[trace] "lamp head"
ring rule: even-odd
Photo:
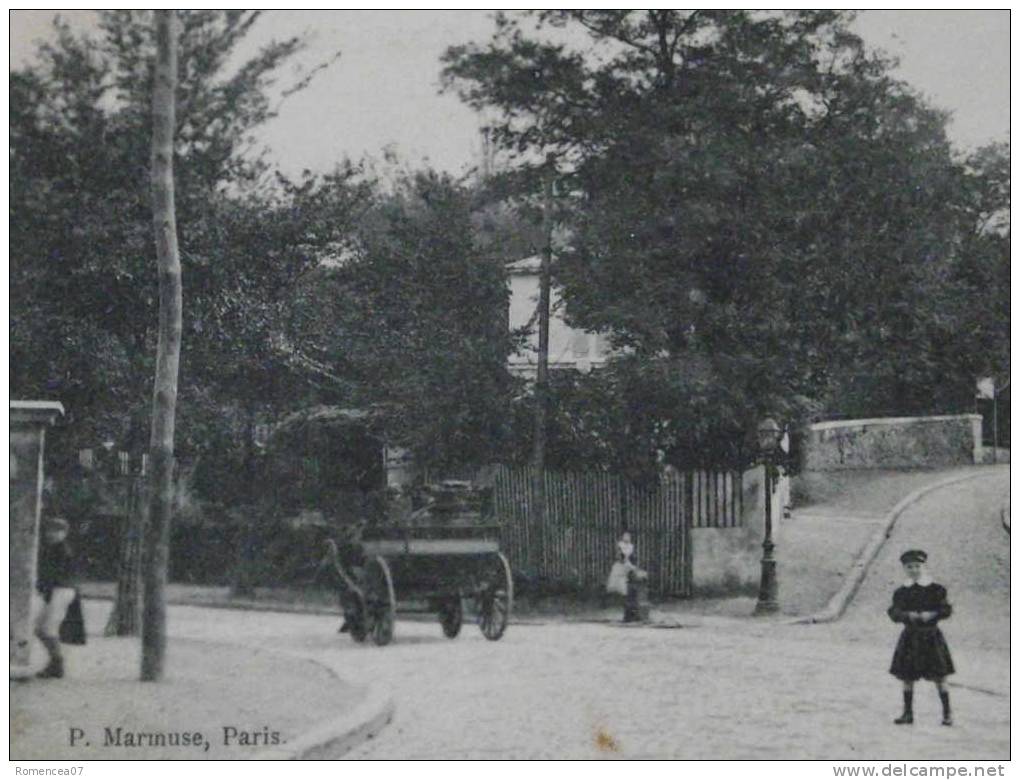
[[[759,425],[757,429],[758,443],[761,450],[767,453],[771,453],[777,449],[782,438],[783,430],[781,426],[772,418],[765,418]]]

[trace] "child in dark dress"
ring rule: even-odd
[[[944,678],[955,671],[947,643],[937,625],[938,621],[950,617],[952,609],[948,602],[946,589],[929,578],[924,569],[928,554],[920,550],[907,550],[900,558],[908,580],[895,591],[888,613],[891,620],[905,624],[893,656],[890,672],[903,682],[904,712],[894,723],[899,724],[913,724],[913,690],[915,681],[921,678],[935,682],[942,705],[943,713],[942,725],[952,725],[949,695]]]

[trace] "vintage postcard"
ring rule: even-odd
[[[999,777],[1010,757],[1010,11],[656,10],[490,11],[10,11],[10,31],[10,758],[20,773],[45,760],[79,773],[87,762],[135,760],[557,760],[816,761],[847,772],[861,762],[888,778],[952,766]]]

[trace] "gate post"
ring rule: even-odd
[[[9,580],[10,622],[9,646],[11,679],[29,675],[32,628],[32,602],[36,578],[36,563],[44,470],[44,446],[46,429],[64,411],[61,403],[44,401],[10,401],[10,450],[9,536],[10,548]]]

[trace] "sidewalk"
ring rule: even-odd
[[[833,473],[814,481],[816,500],[797,507],[790,518],[781,520],[775,540],[781,612],[784,617],[803,617],[814,614],[825,607],[840,588],[879,529],[884,528],[890,512],[906,497],[918,490],[956,478],[993,473],[994,466],[967,466],[940,470],[875,470]],[[693,598],[652,605],[652,622],[664,626],[700,626],[725,625],[753,614],[757,598],[749,596],[726,598]],[[620,609],[601,612],[597,617],[608,622],[620,620]]]
[[[166,678],[158,683],[139,683],[140,639],[90,636],[85,647],[64,646],[68,676],[59,680],[32,680],[10,683],[10,753],[13,760],[176,759],[248,759],[269,748],[294,743],[320,724],[357,709],[366,696],[366,689],[344,682],[323,665],[304,659],[263,650],[170,637]],[[33,647],[33,661],[41,665],[45,656],[41,647]],[[89,604],[88,614],[97,615],[95,604]]]
[[[887,524],[890,513],[908,496],[931,486],[956,479],[995,473],[995,466],[968,466],[930,471],[884,470],[826,473],[824,486],[816,474],[813,488],[821,500],[797,507],[781,527],[777,549],[779,564],[780,598],[784,614],[800,617],[810,615],[822,609],[840,588],[860,556]]]

